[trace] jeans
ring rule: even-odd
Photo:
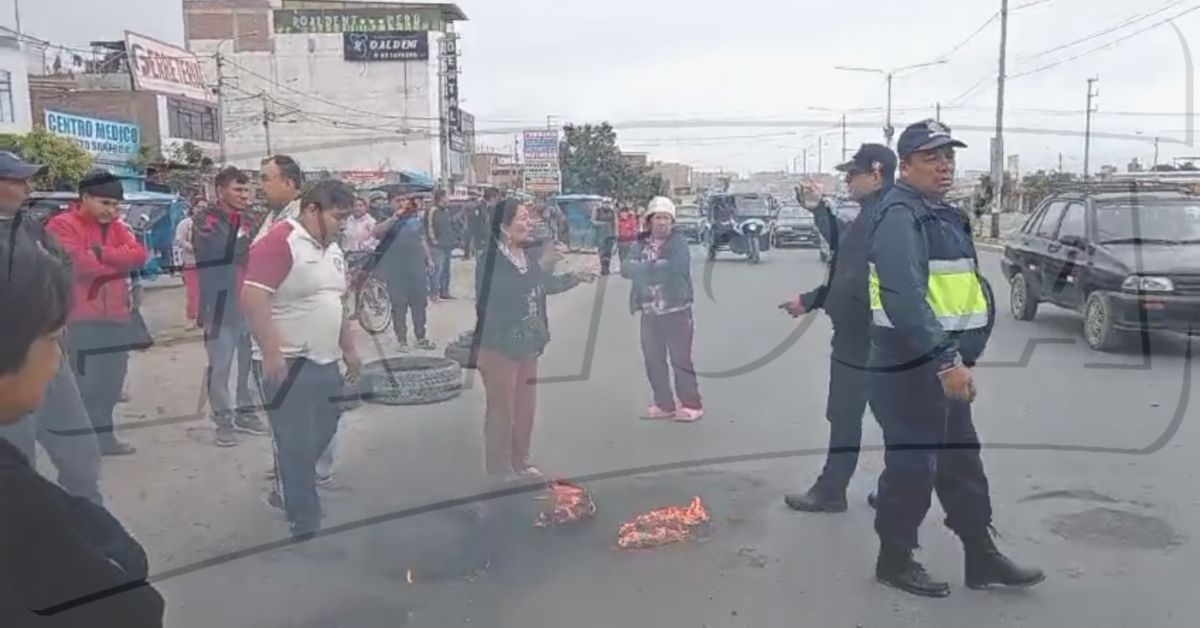
[[[206,373],[207,395],[213,421],[219,427],[232,427],[236,414],[253,412],[254,403],[250,387],[250,382],[252,351],[249,332],[244,321],[225,320],[221,326],[205,328],[205,346],[209,363]],[[229,382],[236,358],[238,370],[236,384],[236,408],[231,400]]]
[[[861,335],[853,336],[847,332],[835,328],[826,415],[830,425],[829,449],[823,470],[817,482],[819,489],[835,496],[843,495],[856,469],[861,446],[863,417],[868,403],[869,383],[866,366],[870,343]]]
[[[931,493],[936,492],[946,516],[945,524],[962,538],[972,538],[986,533],[992,514],[988,483],[980,455],[980,443],[973,423],[970,404],[946,398],[934,368],[928,365],[905,371],[871,373],[870,405],[883,430],[886,447],[884,470],[879,480],[876,507],[875,527],[884,548],[911,550],[918,547],[918,529],[931,505]]]
[[[407,322],[408,310],[412,310],[412,323],[415,337],[418,341],[426,338],[427,293],[428,279],[419,271],[396,272],[386,279],[393,315],[393,326],[397,339],[402,343],[407,342]]]
[[[336,401],[343,395],[344,380],[336,363],[322,365],[303,359],[289,359],[287,363],[287,376],[279,385],[262,380],[261,363],[255,363],[256,378],[263,391],[263,398],[274,437],[276,476],[276,489],[282,500],[293,535],[309,534],[319,530],[322,512],[316,485],[316,464],[336,433],[341,413]]]
[[[676,410],[675,393],[683,407],[691,409],[702,409],[702,403],[692,358],[694,325],[691,308],[682,311],[660,315],[642,313],[641,318],[641,343],[647,376],[653,392],[655,406],[667,411]],[[671,387],[671,374],[673,370],[675,390]]]
[[[451,265],[452,251],[435,247],[430,249],[433,259],[433,266],[431,274],[430,292],[442,297],[450,296]]]
[[[96,435],[88,416],[66,354],[64,354],[58,370],[48,386],[42,404],[33,412],[16,424],[0,427],[0,437],[9,440],[35,466],[37,442],[43,446],[58,471],[58,484],[68,492],[102,506],[103,500],[99,490],[100,456]]]
[[[128,361],[128,323],[84,321],[69,324],[67,345],[69,349],[71,367],[74,372],[83,404],[99,443],[111,445],[117,443],[113,418],[114,407],[118,403],[127,373]]]
[[[500,475],[530,467],[529,455],[537,401],[536,389],[537,357],[533,356],[523,360],[514,360],[500,353],[481,348],[478,352],[477,363],[484,385],[486,396],[485,427],[485,464],[488,475]]]
[[[616,242],[616,238],[607,230],[601,230],[597,232],[597,243],[601,269],[601,275],[607,275],[610,273],[611,262]]]

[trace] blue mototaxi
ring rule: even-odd
[[[606,203],[612,203],[611,199],[597,195],[572,194],[557,196],[553,200],[566,218],[569,230],[568,236],[568,246],[571,251],[577,251],[587,246],[595,246],[592,219],[593,210],[600,205]]]

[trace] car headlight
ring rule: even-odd
[[[1166,277],[1146,276],[1140,276],[1135,275],[1127,277],[1122,286],[1124,290],[1140,292],[1174,292],[1174,287],[1172,280]]]

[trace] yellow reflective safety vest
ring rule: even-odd
[[[948,332],[958,332],[986,328],[989,322],[989,305],[977,271],[976,260],[969,258],[954,259],[929,259],[928,264],[928,281],[926,300],[943,329]],[[874,264],[870,263],[869,293],[873,324],[885,328],[895,328],[884,310],[879,277]]]

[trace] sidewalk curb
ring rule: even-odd
[[[987,243],[983,242],[976,242],[976,248],[982,250],[995,253],[1002,253],[1004,250],[1004,246],[1000,244]]]

